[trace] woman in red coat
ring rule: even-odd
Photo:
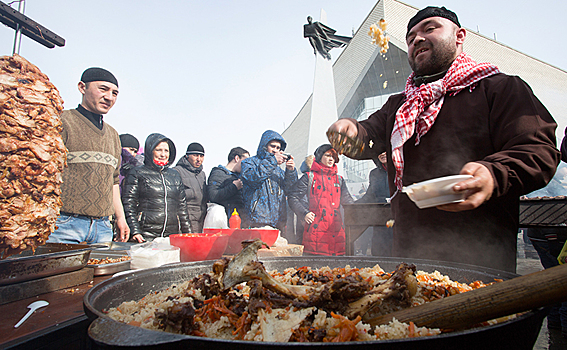
[[[288,198],[291,209],[304,221],[305,229],[303,235],[304,255],[321,255],[332,256],[345,254],[345,234],[340,209],[341,204],[349,204],[353,202],[343,178],[337,174],[338,153],[328,144],[324,144],[315,151],[315,160],[312,165],[310,171],[305,173],[296,183],[290,192]]]

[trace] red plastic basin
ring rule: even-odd
[[[226,248],[224,253],[228,255],[233,255],[237,254],[241,251],[242,247],[241,242],[247,240],[251,240],[251,230],[247,229],[204,229],[203,231],[206,233],[215,233],[217,232],[226,233],[230,235]]]
[[[224,254],[230,255],[234,255],[240,252],[242,248],[241,242],[245,240],[250,240],[250,233],[240,229],[224,229],[210,228],[206,228],[202,230],[208,234],[220,233],[229,235],[228,242]]]
[[[275,229],[249,229],[250,233],[250,239],[254,239],[258,238],[260,239],[270,247],[273,246],[276,241],[278,237],[279,230]]]
[[[230,236],[219,232],[215,234],[198,233],[178,234],[173,234],[169,236],[171,245],[176,246],[180,248],[180,262],[186,262],[208,260],[213,260],[221,258],[226,248]]]

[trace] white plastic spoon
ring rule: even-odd
[[[22,323],[26,320],[38,309],[46,306],[50,304],[46,301],[40,300],[32,303],[26,307],[30,309],[27,313],[14,327],[15,328],[19,327]]]

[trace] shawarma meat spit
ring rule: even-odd
[[[67,151],[60,134],[62,126],[59,116],[63,109],[63,102],[56,88],[38,68],[19,55],[0,57],[0,259],[43,245],[51,233],[56,229],[55,225],[62,203],[60,197],[61,173],[66,165],[66,157]]]

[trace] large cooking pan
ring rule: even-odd
[[[97,285],[87,292],[84,298],[84,306],[86,314],[93,322],[89,328],[89,336],[93,342],[94,348],[144,348],[175,349],[180,348],[203,349],[274,349],[286,346],[300,347],[309,346],[322,346],[326,349],[398,349],[402,348],[421,349],[433,348],[438,349],[500,349],[504,346],[517,349],[532,349],[546,314],[545,310],[539,309],[525,314],[513,320],[497,325],[444,334],[438,336],[386,341],[335,343],[281,343],[228,341],[173,334],[145,329],[116,322],[105,315],[104,310],[117,306],[124,301],[138,300],[151,291],[156,291],[164,289],[175,283],[190,279],[199,274],[211,271],[212,262],[200,262],[176,264],[140,271],[136,271],[110,279]],[[437,270],[454,280],[462,282],[471,282],[477,280],[492,282],[495,278],[507,280],[519,276],[511,273],[470,265],[415,259],[356,257],[285,257],[262,259],[268,271],[275,269],[281,271],[289,267],[309,266],[319,268],[324,266],[337,267],[370,267],[378,264],[387,271],[394,270],[400,262],[414,263],[419,270],[430,272]]]

